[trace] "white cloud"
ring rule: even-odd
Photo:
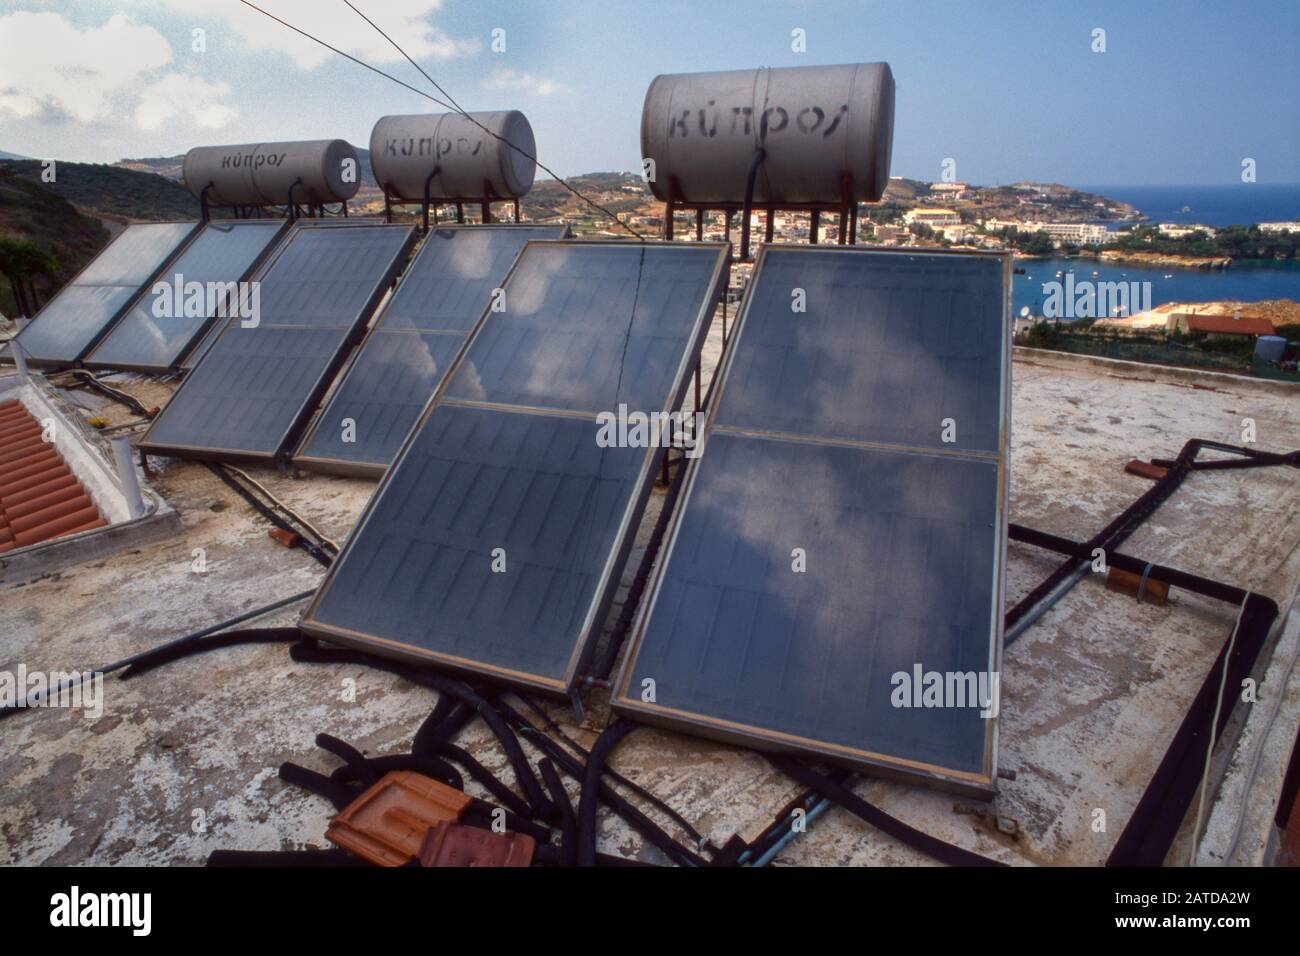
[[[232,91],[230,85],[223,82],[213,83],[196,77],[172,73],[153,83],[142,93],[134,114],[137,125],[143,130],[154,130],[178,116],[187,115],[194,126],[205,129],[223,127],[238,118],[239,110],[220,101]]]
[[[174,61],[171,45],[155,28],[131,22],[124,14],[113,15],[102,25],[81,29],[56,12],[19,12],[0,18],[0,115],[20,120],[66,117],[86,124],[119,125],[123,116],[131,116],[139,129],[152,130],[175,119],[204,129],[225,126],[238,116],[237,109],[221,101],[232,92],[229,83],[214,83],[180,73],[159,73]]]
[[[107,120],[111,116],[113,96],[140,88],[145,75],[167,65],[173,57],[167,40],[152,27],[136,25],[120,14],[110,17],[102,27],[80,30],[56,13],[19,12],[0,18],[0,114],[22,119],[53,113],[65,114],[84,123]]]
[[[206,28],[209,43],[242,47],[244,52],[285,54],[301,69],[314,69],[337,54],[236,0],[169,0],[168,13],[189,15],[193,26]],[[260,8],[350,54],[374,64],[404,61],[403,55],[341,0],[256,0]],[[455,38],[427,21],[428,16],[442,7],[442,0],[353,0],[355,6],[400,44],[407,54],[417,60],[442,60],[475,54],[483,47],[480,38]],[[235,35],[224,39],[220,23],[233,28]]]
[[[530,92],[540,96],[546,96],[567,91],[568,87],[556,81],[513,69],[498,67],[492,71],[483,84],[484,88],[495,90],[514,90]]]

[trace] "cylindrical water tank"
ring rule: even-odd
[[[265,205],[286,204],[293,186],[293,202],[315,204],[341,202],[354,196],[359,188],[360,170],[355,149],[345,140],[326,140],[197,147],[187,152],[183,165],[183,175],[187,187],[197,199],[208,184],[215,184],[207,193],[209,203],[217,205]]]
[[[1287,347],[1287,339],[1281,336],[1271,335],[1261,335],[1256,339],[1255,356],[1263,361],[1275,363],[1281,360]]]
[[[483,198],[486,183],[495,197],[516,199],[526,194],[534,183],[536,146],[531,125],[521,112],[512,110],[468,114],[472,119],[457,113],[383,116],[374,126],[370,141],[371,164],[378,183],[396,197],[411,201],[423,200],[425,181],[436,168],[439,173],[429,182],[430,198],[439,200]]]
[[[675,198],[690,203],[743,202],[749,161],[759,146],[766,151],[755,182],[754,201],[797,205],[841,202],[844,174],[851,174],[851,198],[855,201],[877,201],[888,184],[893,131],[894,81],[888,63],[872,63],[665,75],[657,76],[647,91],[642,115],[641,140],[643,159],[653,160],[651,188],[657,199],[667,200],[669,177],[675,178],[679,191]]]

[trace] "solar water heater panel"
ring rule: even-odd
[[[158,293],[143,289],[129,310],[85,360],[87,367],[161,371],[173,368],[218,314],[214,304],[227,309],[239,299],[229,300],[226,293],[247,275],[286,225],[278,221],[209,222],[158,278],[166,287]],[[179,308],[173,288],[181,289]]]
[[[682,497],[635,625],[613,696],[614,709],[635,719],[757,747],[793,752],[976,794],[991,792],[996,768],[996,712],[1001,641],[1009,392],[1009,262],[1000,255],[768,246],[761,252],[718,379],[701,455],[688,465]]]
[[[420,416],[303,619],[303,630],[331,641],[556,693],[573,690],[607,613],[663,450],[659,447],[619,447],[603,442],[596,413],[624,406],[646,413],[678,408],[725,282],[729,245],[717,244],[648,245],[559,241],[528,243],[504,285],[506,310],[487,313],[441,389]],[[563,351],[577,349],[579,339],[590,346],[578,362],[570,365]],[[575,386],[564,372],[589,376]]]
[[[427,237],[321,413],[305,437],[294,461],[301,466],[346,474],[381,475],[472,330],[478,324],[526,241],[561,238],[567,230],[565,226],[476,225],[436,229]]]
[[[298,225],[276,256],[260,273],[260,308],[254,320],[231,317],[199,365],[187,377],[139,444],[147,452],[205,458],[273,458],[287,453],[408,254],[415,232],[409,227],[359,222],[349,225]]]
[[[39,366],[73,365],[83,358],[111,328],[139,291],[161,272],[182,242],[195,230],[197,223],[190,222],[136,224],[128,226],[97,256],[44,306],[16,337],[15,342],[22,347],[29,362]]]

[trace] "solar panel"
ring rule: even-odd
[[[489,304],[494,290],[500,287],[524,244],[531,239],[559,239],[568,231],[566,226],[477,225],[435,229],[427,238],[301,446],[294,463],[321,470],[378,477],[387,468],[409,430]]]
[[[719,379],[701,454],[692,464],[658,566],[638,616],[612,701],[616,710],[635,719],[752,746],[790,751],[973,793],[992,790],[996,763],[995,676],[1000,663],[1009,403],[1009,262],[1001,255],[768,246],[761,253]]]
[[[260,307],[257,325],[248,328],[238,315],[229,319],[200,364],[192,370],[139,444],[147,452],[204,458],[276,458],[286,453],[401,267],[415,238],[412,227],[356,221],[349,223],[299,223],[271,261],[259,272]]]
[[[150,288],[142,289],[127,312],[85,360],[86,367],[162,372],[174,367],[216,316],[207,310],[208,291],[219,286],[245,281],[287,225],[285,221],[210,222],[191,240],[158,279],[168,287],[158,295]],[[198,288],[204,303],[201,309],[184,307],[191,288]],[[173,300],[172,286],[181,288],[182,307],[177,309]]]
[[[39,366],[73,365],[93,347],[127,307],[138,291],[163,269],[177,248],[197,228],[195,222],[137,224],[128,226],[97,256],[39,311],[17,336],[29,363]]]
[[[726,279],[728,244],[648,244],[557,241],[528,243],[505,282],[505,312],[488,312],[442,387],[422,413],[303,619],[303,630],[331,641],[558,693],[572,691],[613,596],[663,449],[600,446],[596,413],[624,405],[647,412],[678,408]]]

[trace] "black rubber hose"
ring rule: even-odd
[[[941,862],[954,866],[1000,867],[1007,865],[943,841],[916,829],[869,803],[853,792],[791,757],[768,754],[767,759],[779,770],[857,816],[874,827],[914,849]]]
[[[364,755],[354,747],[338,738],[325,733],[319,733],[315,739],[316,745],[344,760],[355,778],[367,787],[378,781],[379,775]]]
[[[561,824],[561,835],[559,865],[572,866],[576,863],[577,851],[576,839],[577,833],[577,820],[571,801],[554,765],[549,758],[543,758],[538,765],[544,783],[547,787],[553,801],[559,809]]]
[[[601,797],[630,827],[663,852],[672,861],[683,866],[707,866],[707,861],[676,840],[637,808],[619,794],[611,785],[601,781]],[[585,763],[576,759],[552,740],[543,732],[516,713],[508,710],[520,721],[520,728],[538,748],[548,755],[567,775],[581,783],[585,778]]]
[[[121,672],[121,679],[126,680],[181,658],[227,647],[263,643],[288,643],[301,641],[302,633],[296,628],[259,628],[228,631],[191,641],[168,644],[135,659],[132,664]]]
[[[527,834],[539,843],[546,844],[552,835],[548,828],[535,823],[531,820],[477,798],[472,798],[474,802],[462,813],[461,822],[484,829],[494,830],[494,816],[499,811],[504,815],[502,819],[507,830]]]
[[[474,779],[482,785],[499,801],[508,809],[520,816],[529,816],[533,810],[528,803],[516,794],[466,751],[458,746],[447,742],[438,742],[438,752],[464,767]]]
[[[447,695],[439,695],[433,709],[417,730],[413,740],[412,748],[413,752],[425,752],[429,751],[431,743],[440,737],[439,730],[441,725],[445,721],[451,710],[459,702]]]
[[[300,787],[328,799],[340,811],[347,807],[361,792],[345,785],[317,772],[290,762],[284,762],[279,769],[279,776],[288,783]]]
[[[578,813],[577,865],[583,867],[594,867],[596,859],[596,828],[597,806],[601,788],[601,779],[605,761],[615,747],[636,728],[635,724],[620,718],[602,732],[592,748],[585,769]]]
[[[501,714],[484,698],[459,682],[447,679],[431,673],[357,651],[327,649],[300,643],[293,646],[290,651],[293,660],[321,663],[346,663],[359,664],[394,673],[444,694],[451,695],[468,704],[486,721],[502,745],[533,812],[529,815],[551,820],[555,809],[543,792],[513,732]]]
[[[613,769],[605,767],[605,776],[653,806],[676,823],[690,838],[695,847],[705,846],[708,842],[685,817],[660,798]],[[589,751],[566,735],[538,704],[525,695],[517,694],[521,700],[544,721],[545,726],[573,751],[584,764],[589,757]],[[526,722],[521,715],[503,701],[500,705],[509,718],[513,718],[532,733],[537,730]]]
[[[464,790],[463,779],[454,767],[442,760],[427,755],[405,754],[379,756],[372,758],[363,758],[376,780],[383,774],[395,771],[413,771],[459,790]],[[330,774],[330,779],[346,784],[356,781],[364,783],[363,779],[358,777],[358,769],[349,763],[337,769]]]
[[[267,867],[271,868],[288,867],[368,867],[372,865],[367,861],[339,848],[314,850],[266,851],[217,850],[209,855],[205,865],[209,867]]]

